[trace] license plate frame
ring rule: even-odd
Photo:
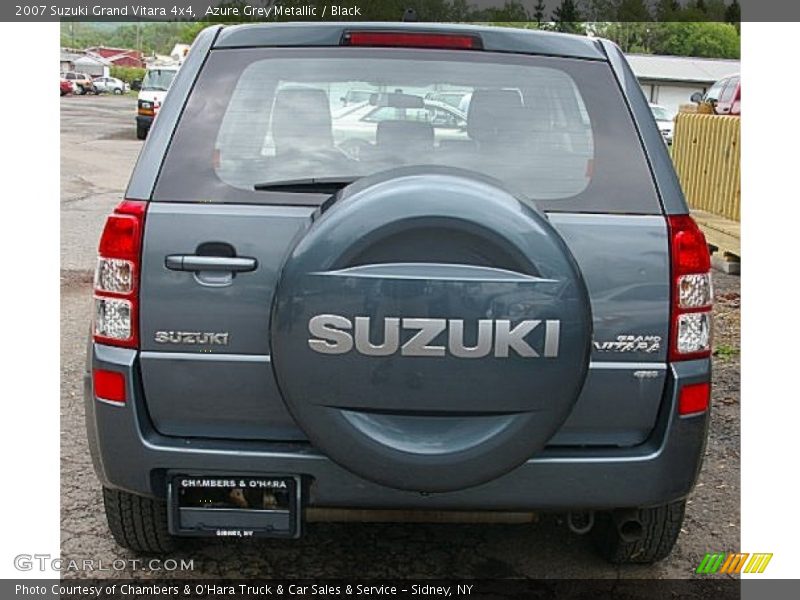
[[[171,534],[184,537],[281,538],[295,539],[301,536],[302,510],[302,481],[300,476],[279,474],[255,475],[225,475],[170,472],[167,476],[168,527]]]

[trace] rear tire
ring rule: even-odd
[[[147,136],[148,132],[148,128],[145,127],[141,125],[137,125],[136,133],[137,137],[137,139],[141,140],[145,140]]]
[[[643,537],[636,541],[626,541],[622,539],[609,513],[596,515],[596,523],[590,534],[597,550],[602,557],[613,564],[647,564],[662,560],[670,554],[679,536],[684,517],[686,503],[684,499],[669,504],[647,508],[642,508],[635,511],[642,525]]]
[[[177,545],[177,540],[169,534],[167,522],[167,506],[165,501],[144,497],[118,490],[103,488],[103,498],[108,525],[114,539],[121,546],[139,552],[151,554],[161,554],[172,551]]]

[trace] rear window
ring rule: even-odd
[[[258,191],[255,187],[305,179],[352,179],[403,166],[429,165],[459,167],[494,177],[544,209],[565,211],[654,213],[660,211],[647,164],[624,100],[608,65],[595,61],[460,51],[395,49],[312,48],[306,49],[213,50],[187,103],[169,149],[153,197],[157,200],[201,202],[286,202],[286,192]],[[302,203],[321,202],[325,196],[304,194]]]

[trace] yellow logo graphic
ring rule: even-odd
[[[729,574],[750,573],[763,573],[771,559],[773,555],[772,553],[756,553],[752,554],[744,553],[706,553],[696,571],[699,574]]]

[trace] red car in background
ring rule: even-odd
[[[73,93],[73,86],[71,82],[61,77],[60,82],[60,95],[63,96],[68,94]]]
[[[740,78],[740,74],[735,74],[723,78],[719,80],[703,95],[698,92],[692,95],[691,100],[696,103],[701,104],[708,104],[713,108],[713,112],[719,115],[740,116],[741,112],[741,101]]]

